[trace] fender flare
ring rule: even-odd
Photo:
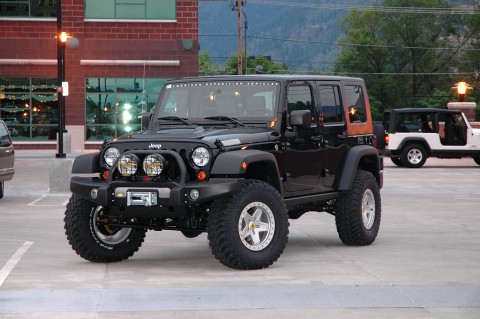
[[[377,151],[374,147],[367,145],[359,145],[351,148],[346,155],[343,168],[342,175],[338,184],[338,190],[347,190],[351,189],[356,173],[361,161],[364,160],[362,164],[362,168],[372,173],[378,182],[380,189],[383,185],[383,159],[379,156]]]
[[[215,160],[211,172],[212,175],[245,175],[253,164],[261,162],[271,164],[273,168],[270,172],[264,172],[269,174],[270,178],[274,177],[274,187],[281,192],[281,182],[279,170],[275,156],[271,153],[258,150],[239,150],[237,151],[231,151],[219,154]],[[246,169],[241,166],[244,161],[247,164]]]
[[[415,143],[420,144],[425,147],[426,151],[430,154],[431,150],[430,146],[428,142],[425,138],[421,137],[407,137],[403,139],[397,148],[397,149],[401,150],[407,144],[411,143]]]
[[[99,160],[100,156],[100,152],[96,152],[98,153],[86,154],[77,156],[74,161],[72,167],[72,174],[82,174],[95,173],[100,172]]]

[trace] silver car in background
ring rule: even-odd
[[[4,121],[0,120],[0,200],[4,194],[4,182],[12,179],[14,174],[14,149],[12,140],[8,129]]]

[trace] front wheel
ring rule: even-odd
[[[287,243],[289,222],[286,207],[281,196],[277,190],[269,184],[259,180],[247,180],[239,193],[225,200],[214,202],[211,207],[207,226],[209,243],[213,254],[222,264],[235,269],[259,269],[268,267],[280,257]]]
[[[369,245],[374,242],[379,230],[381,218],[381,202],[379,186],[375,178],[370,172],[358,169],[351,189],[345,192],[337,202],[336,207],[335,216],[337,231],[342,242],[347,245]]]
[[[112,226],[107,224],[107,213],[104,207],[95,204],[79,196],[74,194],[70,199],[66,209],[64,221],[67,238],[74,251],[84,259],[94,262],[115,262],[127,259],[133,255],[141,246],[145,238],[146,230],[142,229]]]
[[[426,152],[424,147],[418,144],[409,144],[402,150],[401,159],[402,163],[407,167],[412,168],[418,168],[422,167],[425,163],[427,158],[427,152]]]

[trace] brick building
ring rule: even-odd
[[[65,124],[72,151],[96,148],[103,140],[140,129],[140,113],[152,109],[165,79],[198,75],[198,0],[62,0],[62,30],[78,40],[80,45],[75,50],[67,46],[65,50],[65,79],[69,84],[69,94],[65,99]],[[7,122],[17,149],[55,149],[57,145],[58,118],[57,77],[57,50],[55,37],[57,32],[57,0],[0,0],[0,117]]]

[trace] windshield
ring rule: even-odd
[[[221,120],[238,119],[242,121],[268,121],[273,120],[279,95],[280,86],[279,82],[269,81],[218,81],[213,82],[192,82],[168,84],[165,86],[164,93],[156,108],[156,119],[161,120],[172,119],[176,117],[181,119],[198,121],[205,120]]]

